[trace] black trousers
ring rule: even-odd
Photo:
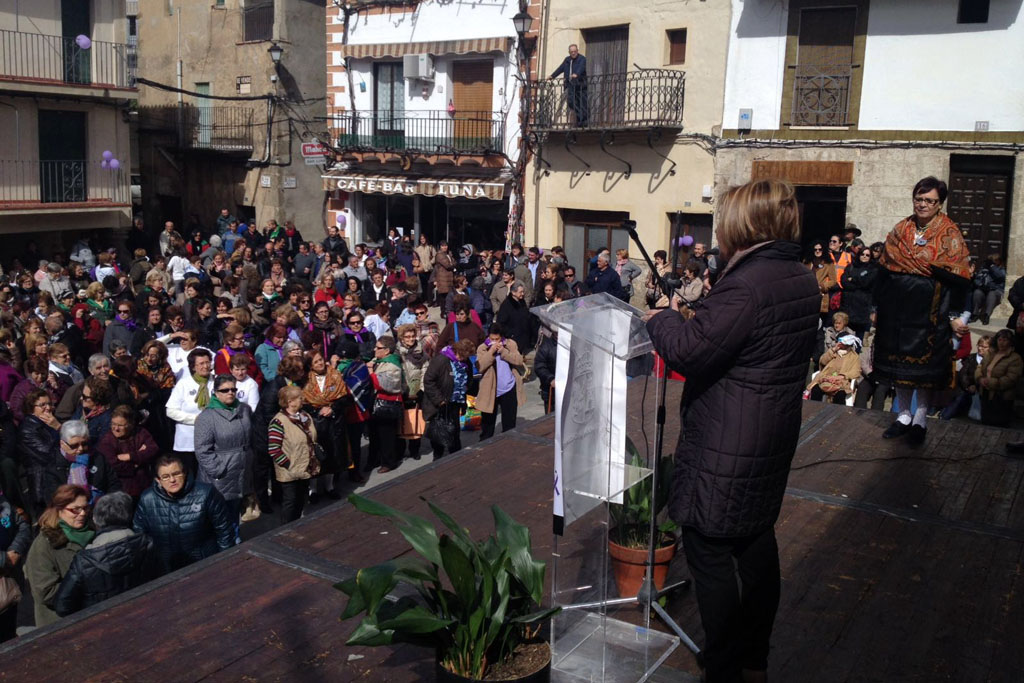
[[[870,409],[880,411],[884,409],[885,400],[891,388],[891,384],[887,382],[878,381],[869,376],[861,379],[857,386],[855,396],[855,407],[860,408],[867,408],[870,400]]]
[[[502,422],[502,432],[508,431],[516,427],[518,401],[517,392],[514,388],[495,399],[494,411],[487,413],[481,413],[481,430],[480,441],[490,438],[494,434],[497,416],[500,409]]]
[[[397,436],[398,422],[394,420],[378,420],[370,420],[369,451],[368,460],[371,465],[375,464],[392,469],[397,468],[400,463],[400,456],[398,452],[398,440]]]
[[[694,579],[696,597],[706,636],[704,651],[706,680],[710,683],[741,681],[741,670],[766,671],[770,638],[780,596],[780,573],[777,542],[773,528],[754,536],[724,539],[708,537],[691,528],[684,528],[682,538],[688,564]]]
[[[351,422],[346,425],[346,431],[349,447],[349,460],[350,468],[356,472],[361,473],[363,464],[362,461],[362,446],[361,442],[364,431],[364,422]]]
[[[300,519],[308,496],[309,479],[304,479],[287,482],[280,482],[282,497],[280,508],[280,519],[282,525]]]

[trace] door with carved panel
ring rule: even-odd
[[[452,66],[452,97],[454,108],[454,147],[458,150],[470,151],[476,149],[494,147],[494,142],[491,138],[491,113],[493,106],[493,60],[487,60],[463,60],[455,61]]]
[[[963,233],[971,254],[981,259],[996,253],[1005,259],[1010,216],[1010,205],[1014,166],[1014,156],[990,156],[952,155],[950,162],[949,198],[947,204],[947,212]]]

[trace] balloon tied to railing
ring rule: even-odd
[[[118,170],[120,167],[120,162],[114,157],[112,152],[107,150],[102,153],[101,167],[105,169],[114,170]]]
[[[90,38],[84,34],[80,34],[75,38],[75,42],[78,47],[83,50],[87,50],[91,48],[92,42]]]

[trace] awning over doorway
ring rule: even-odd
[[[458,40],[394,43],[351,44],[339,46],[343,57],[364,58],[400,57],[407,54],[455,55],[472,54],[484,54],[492,52],[507,52],[511,49],[512,37],[489,37]]]
[[[499,200],[503,199],[507,183],[497,180],[472,179],[459,177],[425,177],[334,172],[328,172],[323,175],[323,189],[327,191],[342,190],[348,192],[358,192],[374,194],[440,196],[453,198]]]

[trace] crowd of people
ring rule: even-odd
[[[372,469],[383,474],[423,455],[426,440],[435,459],[461,449],[461,422],[469,404],[480,412],[480,440],[494,436],[499,413],[503,432],[515,427],[531,371],[537,376],[546,410],[552,409],[556,337],[528,309],[600,291],[621,298],[664,299],[664,280],[642,277],[626,250],[596,252],[579,276],[560,247],[480,251],[470,243],[454,249],[392,230],[380,246],[349,245],[334,225],[310,241],[291,223],[244,224],[224,209],[210,226],[181,233],[168,221],[155,237],[137,219],[121,248],[81,238],[69,253],[40,253],[35,244],[9,267],[0,287],[0,512],[9,522],[0,533],[0,577],[26,576],[38,626],[239,543],[241,523],[275,512],[283,523],[300,518],[306,504],[321,497],[340,498],[344,478],[361,484]],[[704,245],[697,245],[680,287],[688,287],[695,303],[710,273]],[[0,603],[0,639],[14,637],[17,610]]]
[[[821,294],[819,334],[812,362],[815,371],[805,393],[806,398],[887,411],[893,399],[898,411],[916,409],[924,389],[929,390],[925,414],[949,420],[963,415],[988,425],[1007,426],[1013,416],[1013,407],[1024,366],[1020,353],[1024,348],[1024,325],[1017,325],[1024,302],[1024,278],[1016,280],[1007,297],[1014,310],[1005,328],[994,335],[983,335],[973,344],[968,325],[977,321],[986,326],[1003,297],[1007,273],[998,253],[980,260],[968,256],[962,245],[956,257],[966,269],[957,276],[954,264],[938,265],[938,254],[929,265],[947,272],[940,304],[949,323],[946,341],[940,345],[944,350],[945,374],[914,395],[904,395],[901,405],[891,372],[877,372],[875,360],[879,306],[886,307],[885,285],[903,273],[898,259],[886,259],[888,241],[865,244],[857,227],[851,223],[842,235],[832,235],[829,240],[812,242],[804,262],[815,274]],[[913,239],[921,250],[927,246],[926,229],[940,216],[946,186],[933,178],[923,186],[915,188],[915,206],[922,206],[925,220]],[[902,317],[893,327],[918,328],[912,316],[931,313],[928,304],[916,308],[902,296],[896,303]],[[930,288],[922,294],[935,299]],[[909,276],[923,280],[924,273]],[[930,192],[936,196],[918,196]]]

